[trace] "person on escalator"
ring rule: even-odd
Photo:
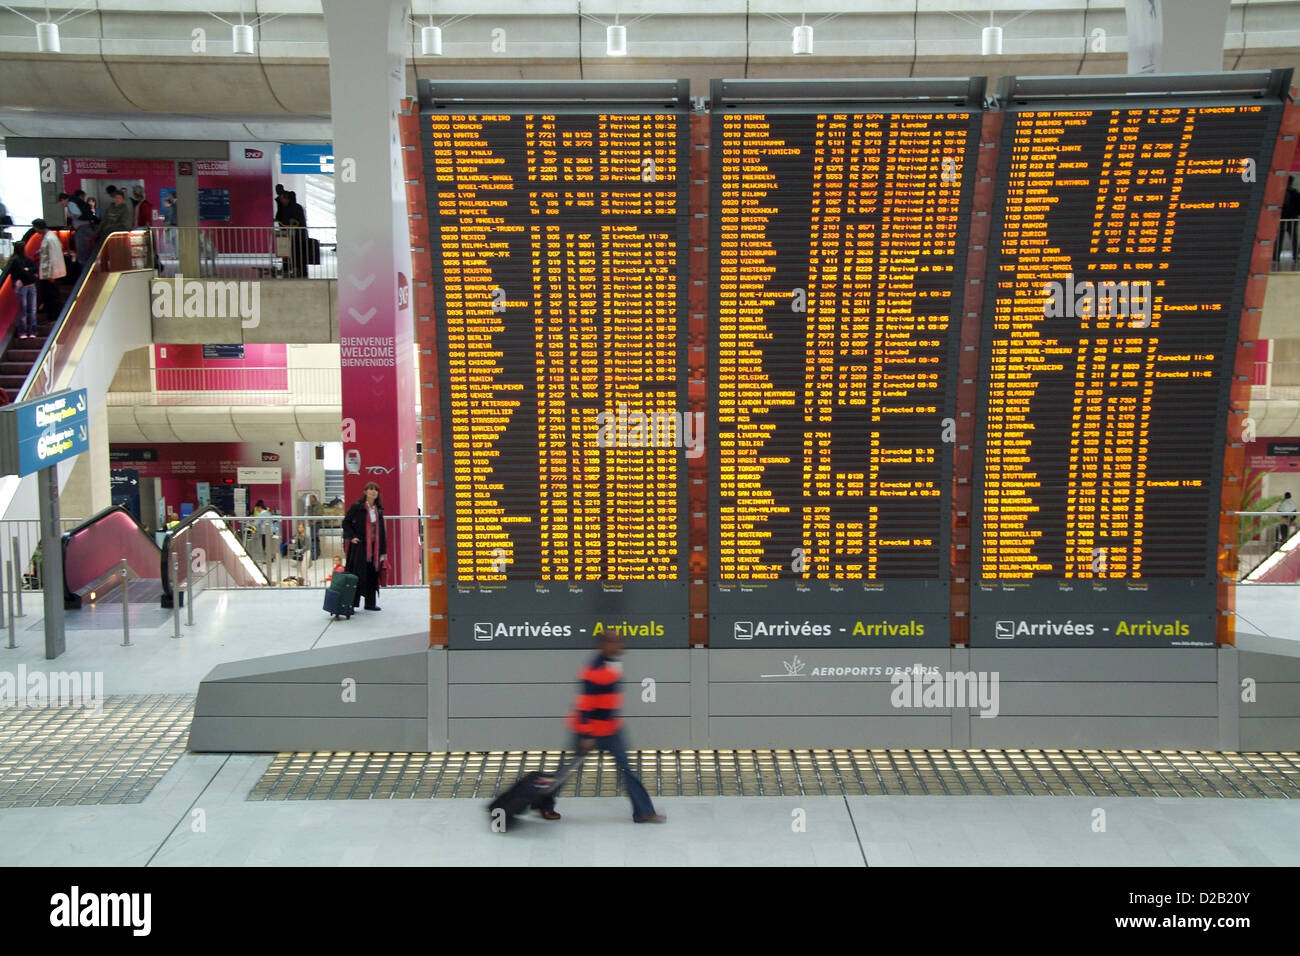
[[[6,271],[14,283],[18,298],[19,311],[16,319],[16,338],[27,338],[37,335],[36,304],[37,283],[39,276],[39,267],[36,261],[28,257],[22,246],[15,246],[15,251],[8,264]]]
[[[74,244],[77,260],[80,268],[84,269],[90,259],[94,244],[95,226],[90,208],[84,198],[84,192],[80,191],[71,196],[65,192],[59,194],[58,201],[64,208],[68,226],[73,230]]]
[[[41,305],[49,323],[57,320],[59,310],[57,302],[58,296],[55,286],[56,281],[65,277],[67,273],[62,244],[57,234],[50,229],[45,219],[38,219],[33,222],[33,226],[42,237],[38,259],[39,267],[38,276]]]

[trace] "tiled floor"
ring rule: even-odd
[[[1276,799],[1223,799],[1192,796],[1021,796],[1010,786],[999,796],[984,796],[862,795],[668,796],[655,800],[671,821],[662,827],[632,825],[629,804],[621,797],[562,797],[557,824],[530,817],[506,834],[492,832],[483,799],[390,799],[354,786],[348,799],[250,799],[273,766],[275,756],[179,754],[167,770],[160,764],[109,783],[104,795],[148,795],[139,803],[13,806],[0,812],[0,865],[483,865],[540,863],[582,865],[1029,865],[1300,865],[1300,802],[1243,780],[1242,795]],[[205,672],[225,661],[424,631],[427,626],[427,592],[390,589],[380,598],[384,611],[330,624],[318,608],[319,592],[278,590],[208,593],[195,601],[196,625],[174,640],[170,621],[133,630],[131,648],[110,628],[69,631],[67,653],[56,662],[44,662],[36,601],[29,599],[14,651],[0,647],[0,668],[100,672],[107,695],[192,695]],[[1290,589],[1240,589],[1238,633],[1294,639],[1294,596]],[[155,728],[155,749],[167,750],[166,730]],[[1140,781],[1149,771],[1096,779]],[[933,780],[956,780],[936,763]]]
[[[103,698],[94,709],[83,705],[7,707],[0,710],[0,809],[34,806],[141,803],[184,752],[193,710],[192,696],[153,694]]]
[[[1134,751],[870,750],[706,750],[673,752],[633,751],[628,757],[651,796],[1003,796],[1192,797],[1300,799],[1300,753],[1242,754]],[[250,800],[488,799],[527,771],[557,769],[574,757],[557,751],[431,754],[322,752],[278,754],[250,795]],[[612,756],[586,760],[562,791],[567,795],[614,797],[624,793]]]

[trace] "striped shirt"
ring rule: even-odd
[[[598,653],[594,659],[578,674],[582,687],[575,699],[574,709],[569,718],[568,727],[580,735],[598,737],[610,737],[619,730],[622,724],[620,713],[622,707],[621,676],[621,664]]]

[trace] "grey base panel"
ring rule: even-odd
[[[1086,749],[1219,750],[1217,718],[1104,716],[1001,716],[995,719],[985,719],[972,716],[971,722],[971,746],[975,748]]]
[[[828,682],[818,683],[714,683],[709,687],[710,722],[727,717],[763,717],[813,719],[820,717],[909,717],[913,713],[896,707],[890,702],[894,688],[883,682]],[[947,717],[946,710],[940,715]]]
[[[575,695],[575,687],[572,682],[567,684],[492,684],[452,685],[447,688],[448,719],[525,718],[561,720],[568,715]],[[625,683],[623,713],[627,718],[690,717],[690,684],[658,683],[643,690],[638,682],[629,686]],[[651,689],[654,699],[646,700]]]
[[[427,693],[425,684],[359,683],[345,695],[341,683],[301,684],[273,682],[221,682],[202,686],[200,712],[196,706],[196,716],[217,716],[237,714],[244,717],[278,717],[290,715],[323,720],[386,718],[424,719],[427,703]]]
[[[970,668],[977,671],[998,672],[1002,681],[1125,682],[1217,682],[1218,669],[1217,648],[1009,648],[973,648],[969,650]]]
[[[1003,682],[999,684],[999,718],[1013,716],[1034,717],[1083,716],[1218,718],[1218,696],[1216,683],[1152,682]]]
[[[422,751],[429,747],[429,654],[427,634],[418,634],[271,656],[218,665],[200,682],[188,747],[197,752],[265,752],[321,750]]]
[[[571,734],[562,719],[467,719],[449,718],[449,749],[455,751],[542,749],[560,750],[569,748],[572,742]],[[689,717],[628,718],[624,725],[625,744],[632,749],[689,749]]]
[[[196,717],[191,729],[189,749],[196,752],[217,752],[268,753],[298,751],[423,752],[427,743],[427,719],[371,718],[330,719],[281,716],[277,717]]]
[[[1241,715],[1242,720],[1258,718],[1300,718],[1300,682],[1287,682],[1259,681],[1254,687],[1254,700],[1240,703]],[[1291,741],[1293,745],[1300,745],[1300,739]]]
[[[1244,751],[1300,751],[1300,716],[1248,718],[1244,716],[1239,721],[1241,738],[1239,748]],[[1300,688],[1296,688],[1296,692],[1300,694]]]
[[[1300,657],[1285,656],[1278,654],[1244,651],[1238,651],[1238,667],[1241,678],[1251,678],[1259,682],[1267,681],[1276,682],[1300,683]]]
[[[1258,639],[1247,649],[1182,648],[770,649],[646,649],[629,651],[624,659],[623,693],[630,747],[646,749],[739,748],[962,748],[1286,750],[1300,749],[1300,658],[1289,643]],[[570,743],[564,719],[572,704],[577,674],[591,650],[449,650],[428,647],[425,634],[414,635],[229,663],[215,668],[200,685],[189,746],[195,751],[246,752],[325,750],[412,751],[562,749]],[[895,699],[891,675],[917,665],[929,671],[969,673],[998,680],[997,717],[982,718],[979,698],[951,710]],[[1255,681],[1255,702],[1241,702],[1236,674]],[[343,697],[344,680],[353,681],[355,701]]]
[[[710,718],[710,746],[721,749],[783,749],[788,748],[845,749],[916,748],[946,749],[951,746],[951,719],[947,713],[933,713],[925,715],[852,717],[782,717],[762,716]]]
[[[596,651],[592,648],[587,650],[558,649],[550,650],[491,650],[487,651],[455,650],[447,651],[449,684],[536,684],[543,683],[560,684],[572,689],[582,667],[592,659]],[[651,678],[660,683],[689,683],[691,679],[690,668],[690,649],[644,649],[630,650],[623,656],[624,688],[627,693],[645,678]]]
[[[1237,660],[1237,685],[1234,689],[1239,715],[1238,723],[1240,739],[1239,748],[1243,750],[1292,751],[1300,750],[1300,645],[1296,641],[1259,636],[1240,635],[1238,639]],[[1253,681],[1253,700],[1242,700],[1246,690],[1241,683],[1247,680]]]

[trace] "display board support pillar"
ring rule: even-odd
[[[52,661],[66,650],[64,627],[64,579],[62,559],[57,468],[52,466],[37,471],[37,481],[41,535],[43,598],[44,608],[45,659]]]
[[[950,712],[951,725],[950,732],[951,745],[953,749],[968,749],[971,745],[972,702],[967,701],[968,706],[952,708]],[[970,672],[970,648],[963,646],[951,648],[948,673],[963,674]]]
[[[1224,39],[1231,0],[1126,0],[1128,36],[1128,73],[1191,73],[1218,72],[1223,70]]]
[[[345,502],[350,505],[361,497],[364,486],[372,480],[379,485],[386,514],[417,515],[421,499],[416,478],[417,402],[415,367],[411,255],[398,113],[404,95],[408,5],[400,0],[379,0],[363,4],[348,0],[322,0],[330,55],[330,82],[338,237],[338,330],[341,353]],[[381,575],[381,585],[420,583],[420,543],[414,522],[389,530],[386,573]]]
[[[1218,708],[1219,748],[1224,751],[1237,751],[1240,746],[1240,707],[1241,695],[1238,651],[1234,645],[1219,645],[1218,649]]]
[[[705,646],[695,646],[690,649],[690,743],[693,748],[707,747],[711,745],[711,731],[709,713],[709,649]]]

